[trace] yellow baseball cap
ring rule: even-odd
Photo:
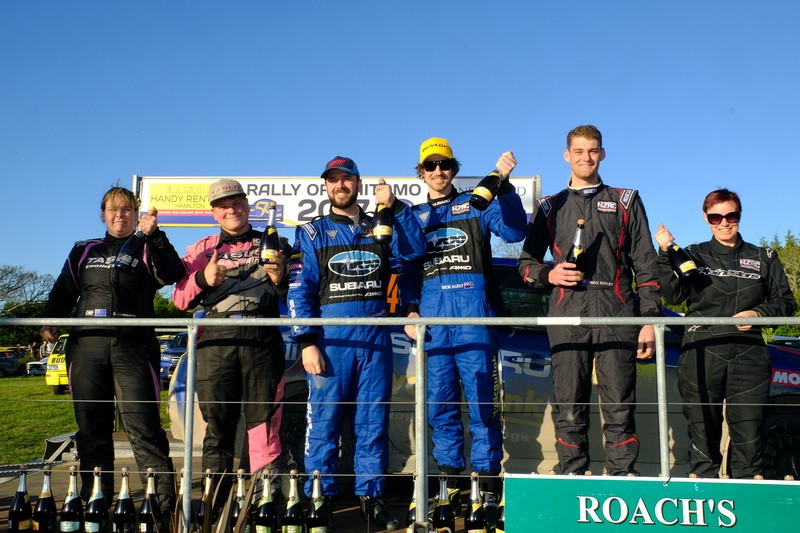
[[[439,155],[450,159],[454,158],[452,149],[446,139],[437,137],[426,139],[420,146],[420,156],[419,163],[423,163],[427,158],[433,155]]]

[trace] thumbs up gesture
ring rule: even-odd
[[[216,287],[222,284],[226,277],[226,268],[218,263],[218,251],[215,249],[211,257],[209,262],[204,269],[203,273],[206,283],[212,287]]]
[[[138,229],[146,235],[150,235],[157,229],[158,225],[157,214],[158,212],[156,208],[152,207],[148,209],[147,213],[141,216],[138,225]]]

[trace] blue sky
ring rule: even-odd
[[[411,175],[420,142],[431,135],[449,138],[466,176],[486,173],[503,150],[513,149],[519,161],[516,175],[542,174],[545,195],[564,188],[569,169],[562,157],[567,130],[589,122],[602,129],[607,155],[600,172],[607,184],[640,189],[653,230],[663,221],[684,245],[711,236],[700,215],[704,194],[723,185],[739,192],[743,200],[742,235],[751,241],[797,229],[795,179],[797,167],[800,3],[789,1],[569,1],[377,1],[214,2],[200,1],[32,1],[0,2],[0,181],[4,190],[0,222],[5,229],[0,264],[19,265],[44,274],[58,274],[73,241],[102,235],[98,201],[111,184],[131,185],[131,175],[317,175],[326,161],[338,153],[355,158],[363,175]],[[211,230],[168,229],[178,251]]]

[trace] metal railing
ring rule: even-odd
[[[710,325],[754,325],[759,326],[800,325],[800,317],[715,318],[685,317],[633,317],[629,318],[607,317],[512,317],[466,318],[424,317],[413,318],[387,317],[370,319],[370,326],[397,326],[414,325],[417,329],[417,339],[414,353],[416,366],[415,407],[415,444],[416,448],[415,475],[417,480],[427,479],[427,460],[428,452],[427,427],[427,369],[424,348],[425,328],[430,325],[541,326],[598,326],[653,325],[655,330],[660,476],[669,478],[669,443],[667,409],[665,330],[667,326]],[[196,384],[196,348],[198,327],[230,326],[230,318],[157,319],[105,318],[65,318],[53,319],[31,318],[0,319],[0,326],[37,326],[50,325],[75,326],[82,325],[176,327],[185,328],[188,333],[186,399],[184,418],[184,466],[186,479],[192,479],[192,455],[194,435],[194,400]],[[316,326],[343,325],[357,327],[364,325],[364,318],[243,318],[235,320],[239,326],[292,326],[297,325]],[[428,502],[427,483],[417,482],[414,489],[414,498],[419,502]],[[191,490],[183,493],[184,526],[188,527],[191,505]],[[427,526],[427,513],[417,512],[417,526]]]

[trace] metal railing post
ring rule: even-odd
[[[196,378],[196,355],[197,325],[189,325],[187,329],[188,333],[187,344],[186,379],[184,425],[184,492],[182,496],[183,518],[184,531],[190,531],[190,522],[192,514],[192,473],[193,443]]]
[[[655,337],[657,388],[657,405],[659,428],[659,443],[660,473],[661,477],[670,478],[669,443],[669,429],[667,405],[666,376],[666,353],[664,337],[666,327],[664,324],[654,324]]]
[[[427,475],[428,465],[427,414],[428,410],[427,399],[427,367],[425,355],[425,342],[426,328],[425,324],[415,325],[417,336],[415,351],[415,366],[416,370],[415,391],[415,446],[416,450],[414,496],[416,503],[416,521],[414,527],[415,532],[428,531],[428,484]]]

